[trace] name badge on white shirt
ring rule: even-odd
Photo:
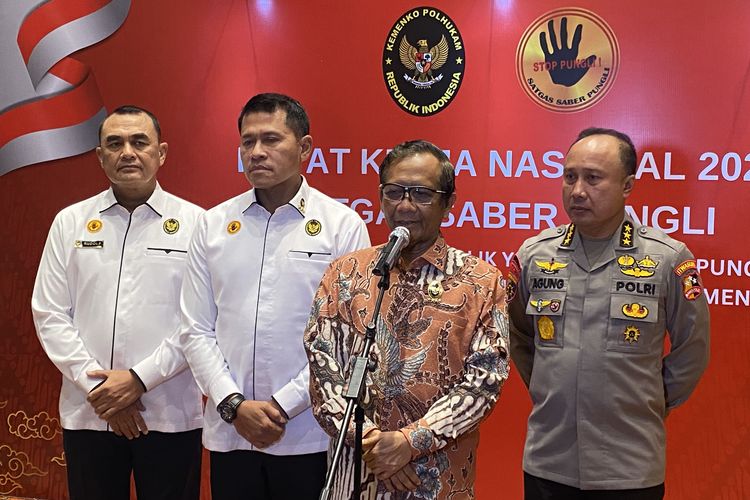
[[[87,240],[76,240],[74,244],[74,248],[89,248],[102,249],[104,245],[104,240],[95,240],[91,241]]]

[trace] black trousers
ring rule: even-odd
[[[299,455],[276,456],[257,451],[237,450],[228,452],[210,452],[211,489],[213,500],[317,500],[324,485],[327,463],[327,452]]]
[[[200,492],[201,458],[201,429],[183,432],[167,433],[152,431],[133,440],[104,431],[80,430],[67,430],[63,429],[63,444],[67,465],[68,487],[70,500],[129,500],[131,471],[134,479],[138,500],[198,500]]]
[[[652,487],[637,489],[615,490],[583,490],[534,476],[524,472],[524,500],[659,500],[663,499],[665,491],[664,483]]]

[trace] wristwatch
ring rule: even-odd
[[[240,405],[246,399],[241,393],[233,393],[228,396],[217,406],[217,410],[221,418],[228,423],[232,423],[237,415],[237,410]]]

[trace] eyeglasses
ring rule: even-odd
[[[412,203],[423,205],[429,205],[434,202],[437,194],[447,194],[447,191],[437,190],[423,186],[405,186],[393,183],[381,184],[380,188],[383,198],[391,202],[397,203],[403,200],[407,195]]]

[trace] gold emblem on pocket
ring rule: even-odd
[[[322,227],[320,221],[315,219],[311,219],[306,223],[305,228],[306,233],[311,236],[317,236],[321,231]]]
[[[90,233],[94,233],[98,232],[102,229],[103,225],[102,221],[101,221],[97,219],[91,219],[87,224],[87,229]]]
[[[642,319],[647,317],[649,313],[648,308],[644,305],[637,303],[633,303],[627,304],[627,303],[622,306],[622,311],[624,315],[631,318]]]
[[[632,325],[628,325],[623,333],[625,341],[632,345],[634,343],[638,342],[640,335],[640,330],[636,327]]]
[[[237,233],[240,229],[241,228],[241,224],[240,222],[235,220],[230,222],[227,227],[227,231],[229,234],[233,234]]]
[[[174,234],[178,231],[180,226],[179,221],[173,218],[170,218],[165,221],[163,225],[163,228],[166,234]]]
[[[547,316],[543,316],[538,319],[537,323],[540,336],[542,340],[549,341],[554,339],[555,335],[555,330],[553,321]]]

